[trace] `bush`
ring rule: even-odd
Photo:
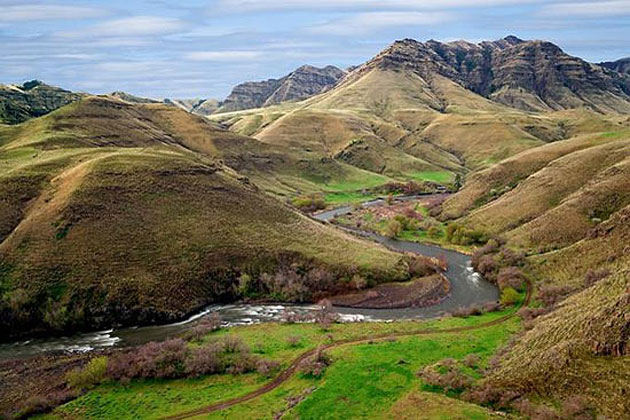
[[[482,232],[467,228],[456,223],[452,223],[447,226],[446,233],[446,239],[451,243],[461,245],[470,245],[486,243],[488,239],[486,235]]]
[[[421,370],[417,375],[421,377],[425,383],[431,386],[442,388],[445,392],[452,391],[460,392],[472,385],[473,379],[461,371],[461,370],[452,359],[445,359],[433,365],[428,366]]]
[[[330,328],[333,323],[338,322],[339,318],[339,314],[333,311],[333,305],[329,300],[325,299],[317,303],[322,309],[315,315],[314,319],[325,332]]]
[[[497,276],[497,284],[501,290],[507,287],[510,287],[517,290],[523,290],[524,288],[525,276],[519,268],[512,266],[508,266],[500,269]]]
[[[606,269],[599,270],[595,270],[589,269],[584,278],[584,287],[589,287],[595,284],[610,275],[610,270]]]
[[[478,355],[474,354],[470,354],[466,356],[465,356],[462,362],[464,365],[470,368],[476,368],[478,367],[480,362],[480,358]]]
[[[287,342],[290,347],[298,347],[302,339],[302,337],[300,336],[290,336],[287,338]]]
[[[495,312],[500,310],[502,305],[498,302],[487,302],[483,304],[482,308],[484,312]]]
[[[134,378],[172,378],[181,377],[184,371],[184,364],[189,351],[185,341],[181,339],[177,338],[161,342],[150,342],[132,351],[116,355],[111,357],[107,369],[107,375],[114,379],[128,380]]]
[[[268,377],[272,376],[272,374],[278,370],[281,365],[276,361],[265,359],[259,359],[256,363],[256,370],[260,375]]]
[[[221,319],[218,313],[214,312],[209,315],[202,317],[192,328],[183,335],[184,339],[191,341],[200,341],[208,334],[217,330],[221,328]]]
[[[398,220],[394,219],[390,219],[387,223],[385,227],[385,235],[391,238],[395,238],[398,237],[403,230],[403,226],[402,225]]]
[[[409,271],[412,276],[417,277],[423,277],[432,275],[440,272],[437,266],[435,261],[428,257],[422,256],[416,256],[411,259],[409,266]]]
[[[99,384],[105,379],[108,361],[107,357],[99,357],[92,359],[82,368],[75,369],[67,373],[66,378],[69,386],[72,388],[84,390],[90,389]]]
[[[322,194],[310,194],[306,195],[297,197],[292,200],[292,204],[299,209],[305,212],[313,212],[325,208],[325,200]]]
[[[72,390],[64,390],[60,391],[55,391],[45,396],[41,395],[33,395],[26,399],[19,407],[14,418],[23,419],[32,417],[38,414],[42,414],[50,411],[54,408],[67,402],[77,397],[78,395],[76,391]]]
[[[306,376],[315,377],[320,377],[324,372],[326,368],[332,364],[332,359],[325,353],[321,347],[317,349],[317,350],[314,356],[304,361],[300,366],[300,372]]]
[[[545,306],[549,307],[553,306],[568,297],[575,290],[569,286],[543,286],[538,289],[537,297]]]
[[[519,299],[519,294],[514,288],[510,287],[507,287],[502,290],[501,295],[501,303],[506,306],[514,305]]]
[[[208,374],[221,373],[225,371],[226,367],[226,363],[222,356],[222,346],[218,343],[212,343],[194,349],[186,360],[186,375],[192,377],[196,377]]]

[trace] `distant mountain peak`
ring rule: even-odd
[[[332,87],[345,76],[346,71],[331,65],[321,68],[305,64],[280,79],[270,79],[263,81],[242,83],[234,87],[231,93],[221,105],[217,112],[227,112],[272,105],[288,101],[301,100],[322,92]]]

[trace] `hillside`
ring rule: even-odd
[[[216,112],[228,112],[273,105],[284,102],[304,99],[322,92],[333,86],[345,75],[344,71],[333,66],[328,66],[321,68],[305,65],[281,78],[257,82],[247,82],[237,85],[223,102]]]
[[[423,43],[408,39],[396,42],[364,64],[354,69],[330,90],[300,102],[212,115],[211,119],[235,131],[300,155],[318,156],[347,164],[372,173],[402,180],[431,178],[428,174],[439,174],[444,180],[474,170],[486,168],[509,157],[536,147],[588,133],[615,131],[628,119],[620,115],[630,111],[630,99],[626,76],[568,55],[551,43],[508,38],[474,44],[461,41],[446,43],[431,41]]]
[[[71,92],[60,88],[47,85],[37,80],[33,80],[20,86],[10,85],[0,85],[0,124],[16,124],[27,120],[31,118],[42,116],[63,106],[76,101],[84,95]]]
[[[620,73],[630,74],[630,57],[624,58],[614,61],[610,62],[604,62],[600,63],[601,66]]]
[[[241,147],[256,155],[256,142],[213,127],[201,118],[161,104],[135,105],[112,99],[90,97],[38,119],[0,130],[0,206],[0,235],[2,308],[0,318],[3,330],[13,334],[33,332],[105,327],[110,325],[161,322],[176,319],[212,301],[233,299],[246,293],[256,296],[272,295],[281,299],[308,299],[346,286],[338,280],[357,272],[374,282],[407,277],[405,265],[400,256],[310,220],[265,194],[233,168],[244,160]],[[246,292],[234,286],[245,273],[252,279]],[[261,274],[285,273],[287,280],[273,283]],[[288,281],[297,264],[306,274]]]

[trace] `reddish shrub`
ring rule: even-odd
[[[456,391],[461,391],[472,385],[473,379],[469,376],[463,373],[457,366],[455,361],[451,359],[446,359],[433,365],[428,366],[416,374],[421,377],[428,385],[442,388],[446,392],[451,390]]]
[[[575,290],[569,286],[541,286],[538,291],[538,298],[546,307],[552,306],[560,302],[568,297]]]
[[[276,361],[265,359],[258,359],[256,363],[256,371],[260,374],[267,377],[271,376],[274,372],[278,370],[280,364]]]
[[[600,281],[610,275],[610,270],[606,269],[599,270],[595,270],[589,269],[584,278],[584,286],[589,287]]]
[[[322,329],[327,330],[331,327],[332,324],[339,321],[339,313],[334,312],[332,303],[329,300],[325,299],[317,303],[321,308],[321,310],[315,314],[314,318],[316,323],[318,323]]]
[[[525,276],[519,268],[512,266],[508,266],[500,269],[497,276],[497,285],[502,289],[509,287],[513,288],[517,290],[523,290],[523,285],[525,281]]]
[[[183,336],[186,340],[193,341],[200,341],[208,334],[221,328],[221,319],[217,312],[213,312],[213,313],[200,319],[190,330],[186,332]]]
[[[332,359],[325,353],[322,348],[318,348],[314,356],[304,361],[300,366],[300,370],[305,376],[319,377],[323,374],[326,368],[332,363]]]
[[[484,312],[495,312],[500,310],[501,308],[501,304],[498,302],[487,302],[483,304],[482,308]]]
[[[209,374],[220,373],[224,372],[226,368],[224,360],[222,356],[222,346],[218,343],[211,343],[193,350],[186,361],[186,375],[194,377]]]
[[[42,414],[50,411],[54,408],[67,402],[75,398],[79,395],[77,391],[71,390],[54,391],[47,395],[34,395],[26,399],[20,406],[15,414],[15,418],[22,419],[29,418],[38,414]]]
[[[461,317],[463,318],[471,316],[477,316],[482,315],[482,311],[480,307],[476,305],[473,305],[469,307],[460,307],[455,310],[452,312],[452,316],[457,317]]]
[[[480,358],[478,355],[474,354],[470,354],[466,356],[465,356],[462,362],[464,365],[470,368],[474,368],[478,367],[480,362]]]

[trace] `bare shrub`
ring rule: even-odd
[[[223,347],[223,352],[229,354],[240,353],[242,354],[251,352],[249,348],[243,341],[240,337],[232,335],[226,335],[221,342]]]
[[[470,354],[466,356],[465,356],[462,362],[464,365],[470,368],[474,368],[478,367],[480,362],[480,358],[478,355],[474,354]]]
[[[426,367],[416,374],[421,377],[425,383],[431,386],[440,387],[446,392],[451,391],[461,391],[471,386],[473,382],[472,378],[461,371],[461,370],[453,359],[446,359]]]
[[[589,287],[595,284],[610,275],[610,270],[606,269],[598,270],[589,269],[585,275],[584,280],[584,287]]]
[[[320,377],[324,372],[326,368],[332,363],[332,359],[325,353],[321,347],[317,349],[317,350],[314,356],[304,361],[300,366],[300,370],[304,375],[314,377]]]
[[[517,290],[523,290],[523,286],[525,281],[525,276],[522,271],[518,268],[513,266],[508,266],[500,269],[497,275],[497,284],[501,290],[507,287],[510,287]]]
[[[189,341],[200,341],[208,334],[212,332],[216,331],[221,328],[221,319],[218,313],[214,312],[209,315],[202,317],[192,328],[183,335],[184,338]]]
[[[332,324],[338,322],[339,318],[339,313],[334,312],[332,303],[328,299],[324,299],[317,303],[322,309],[315,314],[315,322],[318,323],[321,328],[326,331],[330,328]]]
[[[63,390],[59,391],[55,391],[46,395],[34,395],[29,397],[19,406],[14,418],[23,419],[32,417],[38,414],[46,413],[50,411],[54,408],[67,402],[77,397],[78,393],[73,390]]]
[[[274,372],[276,372],[279,368],[280,364],[276,361],[271,360],[267,359],[258,359],[256,363],[256,370],[260,375],[268,377],[272,376]]]
[[[513,405],[521,414],[523,414],[532,419],[539,420],[556,420],[559,418],[554,411],[546,406],[533,404],[532,402],[525,398],[516,401]]]
[[[586,400],[579,396],[573,396],[562,402],[561,415],[562,419],[591,420],[596,418],[595,414],[588,404]]]
[[[482,315],[483,311],[480,307],[476,305],[471,305],[473,306],[465,307],[460,307],[456,309],[452,312],[452,316],[457,317],[465,318],[471,316],[477,316]]]
[[[548,307],[553,306],[558,303],[567,298],[575,290],[569,286],[541,286],[538,290],[538,298],[544,305]]]
[[[351,282],[351,286],[356,289],[361,290],[367,287],[368,283],[365,279],[365,278],[358,274],[356,274],[352,277]]]
[[[495,312],[500,310],[502,305],[498,302],[487,302],[483,304],[482,308],[484,312]]]
[[[293,335],[295,336],[291,336],[287,337],[287,342],[290,347],[298,347],[302,339],[302,337],[297,335]]]
[[[212,343],[194,349],[186,361],[186,372],[187,376],[195,377],[204,375],[224,372],[226,368],[226,364],[222,356],[222,346],[218,343]]]
[[[522,308],[516,313],[522,320],[526,322],[530,322],[536,318],[549,312],[548,308]]]

